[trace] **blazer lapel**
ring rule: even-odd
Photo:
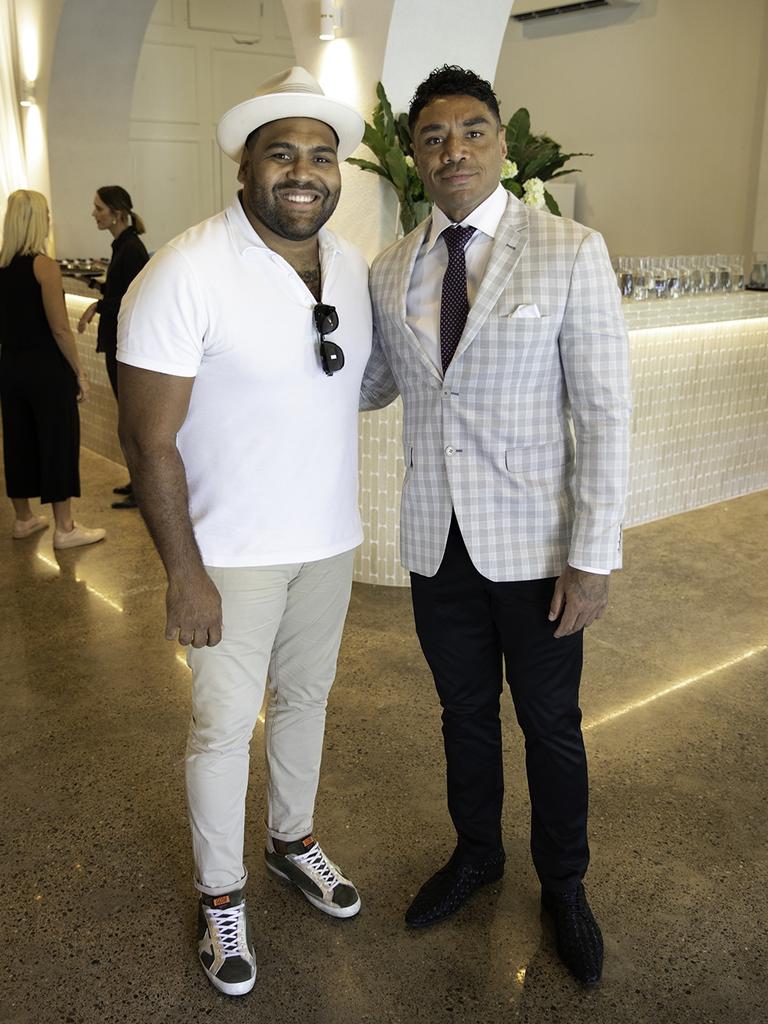
[[[528,242],[528,211],[524,204],[510,195],[508,199],[507,207],[495,236],[489,260],[481,285],[468,315],[464,330],[456,351],[453,362],[468,348],[498,300],[518,262]]]
[[[439,380],[443,378],[423,348],[414,332],[409,327],[406,320],[407,314],[406,302],[408,290],[415,263],[422,244],[431,228],[432,221],[430,216],[419,227],[423,230],[415,230],[403,239],[394,271],[393,288],[398,300],[397,314],[404,335],[427,370]]]

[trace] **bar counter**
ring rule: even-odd
[[[103,353],[96,353],[98,317],[94,317],[82,335],[77,333],[77,323],[84,310],[100,298],[100,293],[90,290],[84,283],[65,277],[66,300],[71,327],[76,339],[82,363],[89,377],[91,387],[88,400],[80,405],[81,445],[124,466],[124,461],[117,435],[117,407],[107,375]],[[120,471],[117,475],[116,484],[123,483],[124,472]]]
[[[768,293],[747,292],[719,298],[703,297],[630,304],[624,314],[630,334],[633,393],[632,448],[629,498],[625,523],[630,527],[768,487]]]
[[[768,293],[747,292],[727,296],[672,299],[624,304],[630,339],[633,390],[632,455],[626,525],[633,526],[768,487]],[[408,575],[399,564],[399,494],[404,470],[401,445],[402,408],[399,400],[385,410],[360,416],[360,502],[366,537],[356,555],[355,578],[365,583],[408,586]],[[96,333],[94,322],[83,335],[76,335],[92,385],[91,399],[80,408],[83,445],[114,461],[123,463],[116,432],[117,415],[102,356],[95,353]],[[97,295],[70,281],[67,301],[74,330],[81,312]]]

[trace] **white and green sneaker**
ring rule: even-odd
[[[255,984],[256,970],[254,948],[249,934],[244,897],[240,889],[217,897],[201,894],[198,919],[198,955],[204,971],[211,983],[220,991],[231,996],[243,995],[250,991]]]
[[[286,845],[285,854],[276,853],[272,837],[268,835],[265,856],[267,868],[281,878],[294,884],[311,904],[325,913],[338,918],[347,918],[356,915],[361,907],[361,901],[355,886],[343,875],[341,871],[324,853],[318,842],[311,835]]]

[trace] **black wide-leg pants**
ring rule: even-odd
[[[425,657],[432,671],[441,705],[447,773],[448,808],[457,833],[459,853],[469,861],[479,861],[502,849],[501,820],[503,796],[502,740],[499,713],[504,667],[519,723],[525,736],[527,778],[531,802],[531,847],[533,860],[543,888],[560,891],[573,887],[585,874],[589,859],[587,836],[588,780],[578,695],[582,664],[583,632],[555,640],[556,624],[547,620],[555,578],[497,583],[482,576],[471,562],[454,515],[443,560],[434,578],[411,573],[412,595],[416,629]]]
[[[42,503],[60,502],[80,495],[79,462],[80,434],[76,376],[57,350],[51,352],[34,350],[29,352],[5,352],[0,359],[0,407],[2,411],[4,461],[7,493],[10,498],[40,497]]]

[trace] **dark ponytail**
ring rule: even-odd
[[[141,216],[133,211],[131,195],[119,185],[101,186],[96,190],[99,197],[111,210],[117,213],[123,213],[130,218],[133,227],[139,235],[144,234],[146,229]]]

